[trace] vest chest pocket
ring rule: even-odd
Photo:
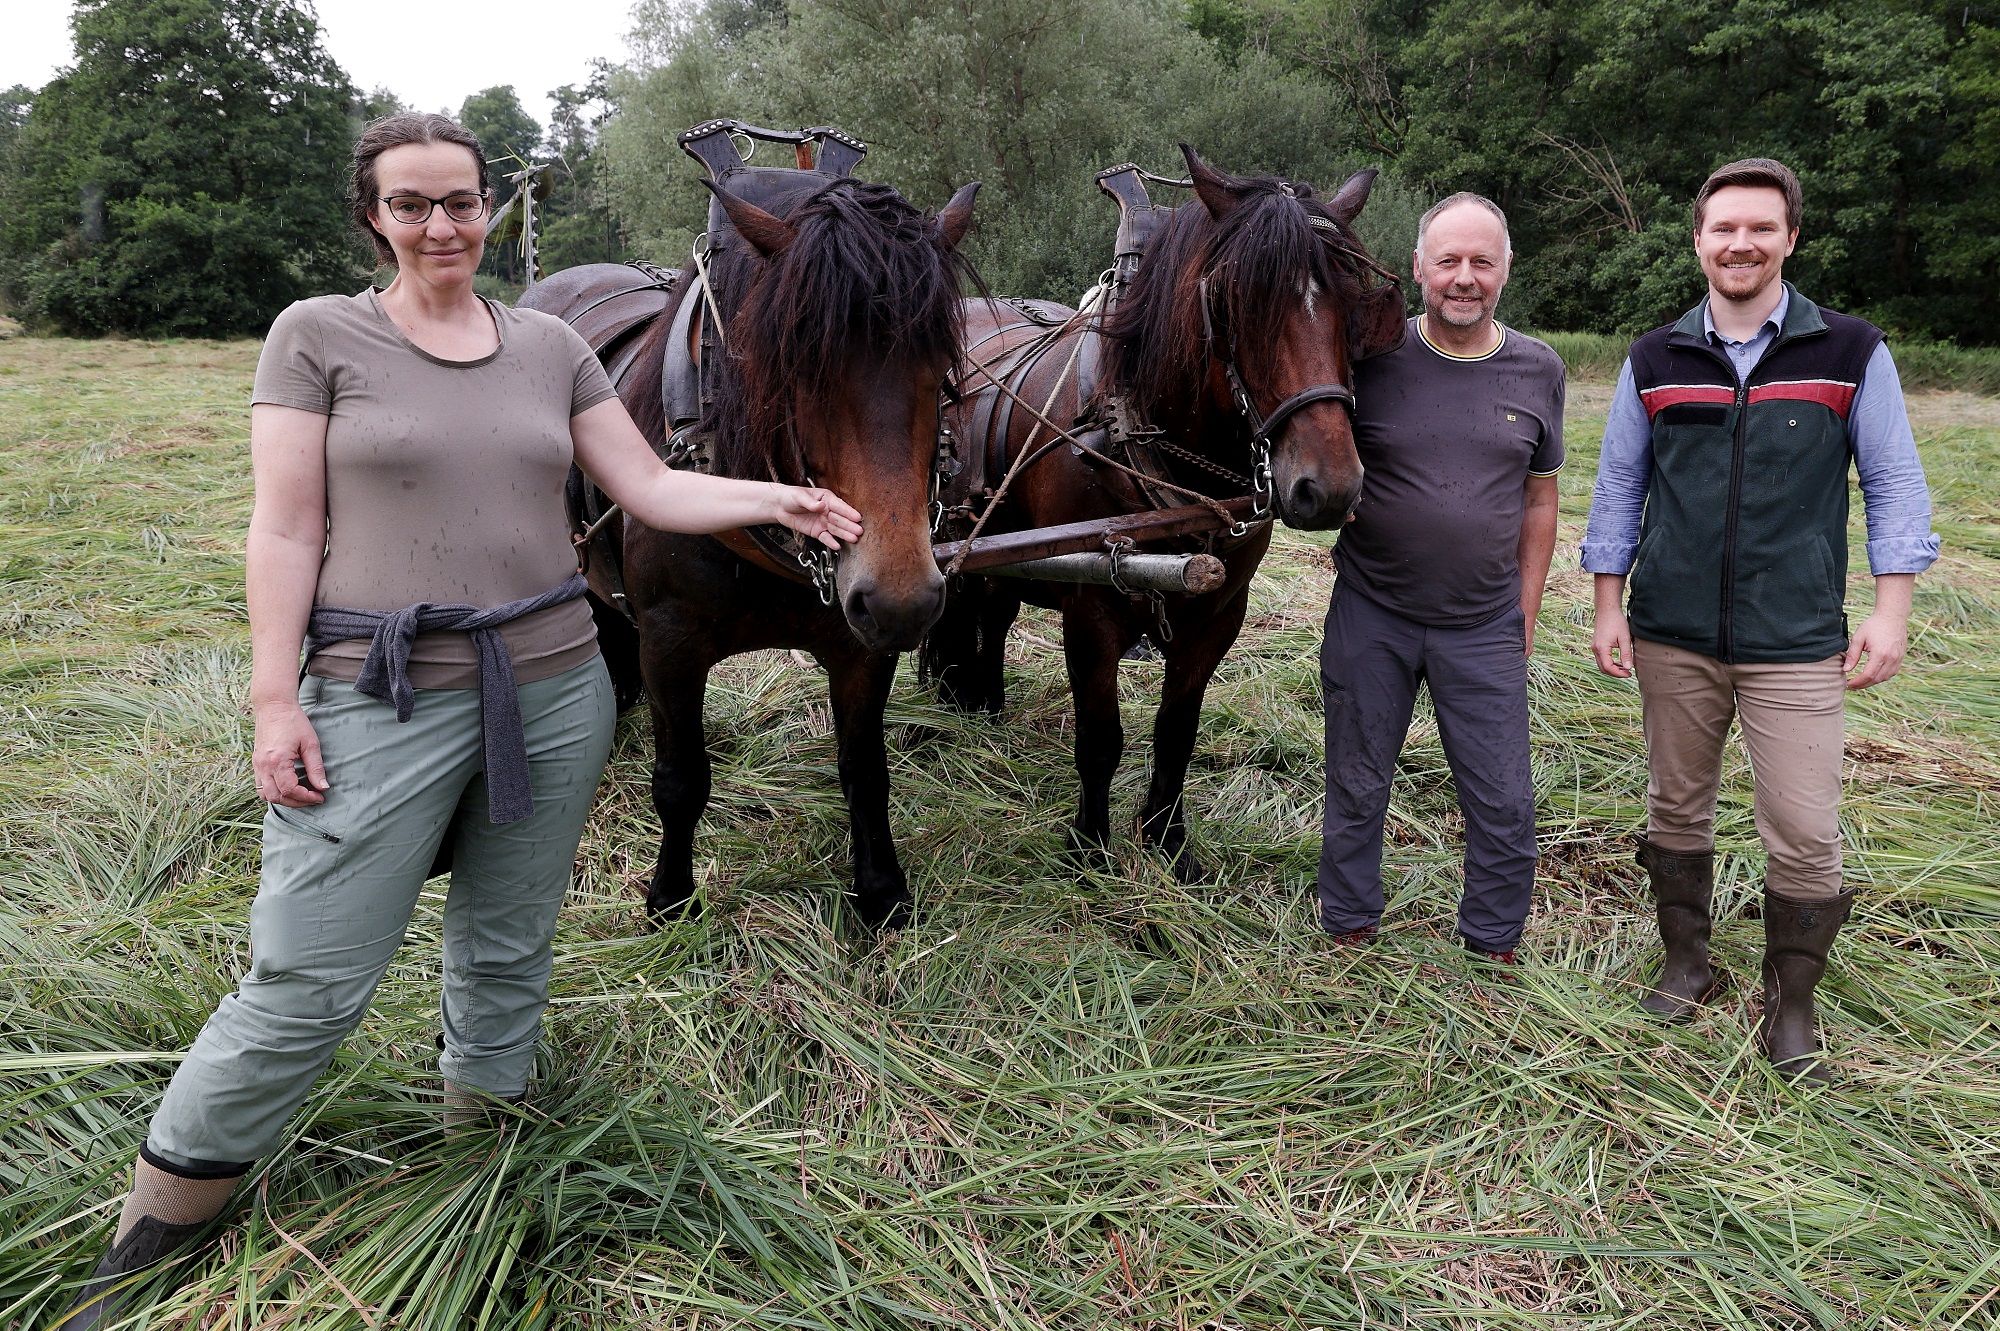
[[[1723,429],[1729,425],[1730,408],[1720,404],[1680,403],[1663,409],[1656,419],[1656,426],[1696,426]]]

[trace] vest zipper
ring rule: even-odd
[[[1721,600],[1718,624],[1718,660],[1727,663],[1733,662],[1733,610],[1735,563],[1741,488],[1745,457],[1745,427],[1748,385],[1746,376],[1736,387],[1731,470],[1725,513],[1725,526],[1722,561]],[[1735,366],[1731,363],[1730,370],[1733,378]]]
[[[1704,347],[1737,382],[1734,401],[1735,407],[1730,481],[1726,504],[1720,610],[1718,622],[1717,660],[1734,664],[1733,611],[1736,549],[1740,516],[1741,487],[1745,462],[1745,431],[1749,382],[1791,338],[1780,328],[1754,365],[1739,378],[1733,360],[1711,346]]]

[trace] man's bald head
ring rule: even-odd
[[[1511,259],[1511,239],[1505,212],[1495,203],[1486,197],[1471,191],[1462,191],[1442,199],[1425,212],[1419,220],[1416,247],[1417,256],[1421,259],[1425,252],[1425,240],[1433,222],[1448,211],[1469,206],[1478,208],[1490,215],[1498,224],[1506,258]]]

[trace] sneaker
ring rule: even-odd
[[[1329,932],[1328,937],[1335,945],[1352,947],[1372,945],[1378,941],[1379,925],[1369,925],[1343,932]]]

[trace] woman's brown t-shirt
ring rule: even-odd
[[[576,569],[562,494],[572,458],[570,418],[616,395],[599,363],[580,336],[554,316],[487,302],[499,332],[499,347],[480,360],[457,362],[431,356],[402,335],[372,289],[355,296],[325,296],[295,303],[277,318],[262,349],[252,400],[327,415],[326,465],[327,545],[313,603],[388,612],[417,603],[497,605],[534,595],[561,583]],[[518,619],[501,628],[520,683],[549,677],[589,660],[597,645],[588,605],[579,599]],[[477,657],[469,634],[419,634],[410,657],[410,679],[419,688],[475,687]],[[365,640],[338,643],[313,656],[307,668],[322,677],[353,681],[369,645]]]

